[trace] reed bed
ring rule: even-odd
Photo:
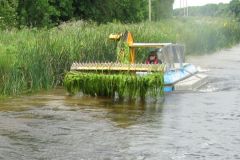
[[[15,29],[9,30],[0,30],[0,95],[13,95],[45,89],[49,89],[59,85],[63,85],[63,77],[69,70],[72,62],[76,61],[87,62],[104,62],[117,60],[116,49],[117,45],[115,42],[108,39],[109,34],[123,32],[128,29],[132,33],[136,42],[174,42],[185,44],[187,54],[202,54],[214,51],[223,48],[232,46],[240,41],[240,28],[239,23],[230,19],[206,18],[204,19],[173,19],[156,22],[144,22],[137,24],[119,24],[112,23],[100,25],[93,23],[79,21],[70,23],[63,24],[55,28],[49,29],[44,29],[26,28],[19,30]],[[140,48],[137,52],[137,63],[144,63],[149,51]]]

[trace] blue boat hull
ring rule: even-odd
[[[166,71],[164,74],[164,82],[165,86],[164,88],[164,92],[170,92],[174,91],[174,84],[175,84],[183,80],[188,78],[189,77],[190,77],[198,72],[197,68],[194,65],[190,64],[185,64],[182,68]]]

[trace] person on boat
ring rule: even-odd
[[[158,62],[158,59],[156,51],[151,51],[146,61],[146,64],[158,64],[159,60]]]

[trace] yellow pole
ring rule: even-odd
[[[135,63],[135,48],[131,47],[130,48],[130,63],[133,64]]]

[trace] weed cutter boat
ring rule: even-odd
[[[185,63],[184,51],[184,47],[183,45],[168,43],[135,43],[130,32],[127,31],[123,34],[112,34],[108,37],[117,42],[117,47],[116,51],[117,57],[117,62],[99,63],[90,63],[74,62],[71,67],[71,71],[65,77],[64,83],[67,89],[70,93],[81,92],[94,96],[116,96],[116,94],[120,97],[126,97],[134,98],[139,97],[144,98],[149,92],[153,95],[161,95],[165,92],[170,92],[180,90],[193,90],[198,88],[207,82],[207,76],[198,72],[197,67],[192,64]],[[151,48],[157,59],[154,63],[150,63],[150,60],[145,63],[136,63],[136,48]],[[151,58],[152,54],[148,56]]]

